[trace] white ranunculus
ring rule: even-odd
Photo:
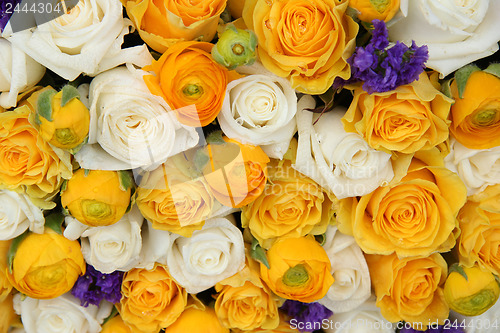
[[[323,246],[331,262],[332,274],[334,278],[334,282],[328,291],[325,297],[317,301],[335,313],[339,313],[351,311],[366,301],[371,296],[371,285],[369,271],[364,255],[352,236],[346,235],[339,232],[336,226],[329,226],[325,234],[325,242]]]
[[[15,107],[17,104],[17,98],[18,94],[34,86],[43,76],[45,72],[45,67],[36,62],[17,47],[13,45],[6,39],[0,37],[0,106],[6,108]]]
[[[167,258],[167,265],[173,278],[192,295],[210,288],[220,281],[235,274],[243,268],[245,264],[245,254],[243,237],[241,231],[231,222],[226,218],[214,218],[206,220],[205,224],[202,229],[194,232],[192,236],[187,238],[172,233],[172,247]]]
[[[375,297],[373,296],[362,304],[349,312],[339,313],[334,313],[329,319],[329,324],[323,326],[325,332],[332,333],[364,333],[368,332],[373,333],[377,332],[384,333],[394,333],[393,324],[384,319],[379,309],[375,304]]]
[[[29,198],[29,197],[21,193],[17,193],[13,191],[5,190],[0,190],[0,240],[10,240],[20,235],[29,228],[31,232],[39,233],[43,233],[45,220],[42,210],[33,204]]]
[[[71,81],[75,80],[82,73],[91,76],[125,63],[131,63],[141,67],[151,63],[152,58],[145,44],[123,49],[121,48],[125,35],[129,33],[132,26],[131,21],[123,17],[123,7],[119,0],[81,0],[70,12],[37,27],[13,33],[9,24],[2,35],[38,62],[65,79]]]
[[[75,156],[81,167],[88,169],[123,170],[141,167],[147,169],[152,169],[164,162],[168,157],[195,146],[198,141],[198,134],[194,128],[180,124],[173,112],[162,98],[151,94],[142,78],[146,72],[130,67],[122,66],[100,74],[93,79],[90,85],[89,99],[90,105],[90,125],[88,142]]]
[[[101,331],[101,325],[105,319],[109,316],[113,307],[113,304],[103,300],[99,307],[91,304],[87,307],[80,306],[80,300],[68,293],[52,299],[36,299],[28,297],[24,297],[19,293],[14,296],[14,308],[17,314],[21,315],[21,319],[25,330],[30,333],[71,333],[75,332],[82,333],[96,333]]]
[[[498,42],[500,38],[500,1],[493,0],[401,0],[401,12],[388,23],[390,41],[400,40],[410,46],[412,39],[419,45],[427,44],[429,52],[429,59],[426,64],[427,67],[437,70],[444,76],[467,64],[495,53],[498,49]]]
[[[287,150],[291,139],[296,131],[296,122],[294,117],[297,110],[297,98],[294,90],[286,79],[267,74],[254,74],[232,81],[228,84],[222,109],[218,116],[219,123],[224,134],[243,143],[261,146],[268,156],[281,159]]]
[[[445,166],[449,169],[457,173],[467,187],[467,195],[469,196],[477,193],[483,190],[488,186],[500,183],[500,146],[495,147],[488,149],[469,149],[454,139],[450,141],[450,152],[445,159]]]
[[[334,194],[339,199],[368,194],[380,186],[388,183],[394,176],[390,154],[371,148],[359,134],[346,132],[341,121],[345,109],[339,107],[322,115],[320,119],[313,125],[318,116],[304,109],[313,108],[315,104],[312,96],[304,95],[299,102],[299,110],[297,114],[297,120],[299,136],[296,162],[293,166],[296,170],[316,181],[320,185]]]

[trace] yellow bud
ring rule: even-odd
[[[370,22],[375,19],[382,20],[386,22],[390,20],[398,11],[400,7],[400,0],[351,0],[348,5],[361,13],[358,16],[359,19],[366,22]]]
[[[449,274],[444,287],[444,296],[450,308],[455,311],[466,316],[476,316],[482,314],[495,304],[500,294],[500,288],[494,276],[491,272],[481,270],[478,266],[469,267],[464,267],[463,269],[467,277],[467,279],[458,272],[454,271]]]

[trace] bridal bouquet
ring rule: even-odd
[[[500,0],[474,0],[7,0],[0,2],[0,333],[193,332],[498,332],[500,310],[500,62]]]

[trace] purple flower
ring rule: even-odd
[[[121,285],[124,273],[118,271],[108,274],[104,274],[98,271],[92,266],[87,264],[86,273],[82,276],[79,277],[72,290],[72,295],[73,295],[81,300],[81,305],[86,307],[90,304],[99,305],[102,300],[104,299],[112,303],[116,303],[120,301],[121,297]]]
[[[321,323],[323,319],[328,318],[334,313],[322,305],[316,302],[310,303],[303,303],[298,301],[290,300],[286,300],[281,309],[285,311],[292,318],[297,320],[297,322],[304,323],[304,325],[300,325],[299,327],[314,327]],[[299,331],[304,332],[310,332],[313,331],[306,328],[302,330],[299,328]],[[311,323],[309,326],[305,323]]]
[[[388,38],[388,31],[386,27],[385,22],[380,20],[373,20],[372,23],[374,28],[373,31],[372,36],[372,40],[370,41],[370,45],[371,43],[375,49],[379,50],[383,50],[389,45]]]
[[[20,0],[0,0],[0,30],[3,30],[14,12],[16,5],[20,3],[22,1]]]

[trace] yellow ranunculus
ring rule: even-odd
[[[215,310],[218,317],[223,326],[233,329],[236,328],[243,330],[253,330],[258,328],[267,329],[274,329],[279,325],[278,298],[262,283],[259,272],[259,267],[258,263],[250,258],[247,251],[247,259],[245,268],[236,274],[216,284],[215,288],[218,293],[215,304]]]
[[[400,180],[380,188],[360,198],[349,198],[341,200],[342,212],[337,217],[338,226],[342,232],[353,235],[364,252],[372,254],[388,254],[396,252],[399,257],[416,256],[427,256],[436,251],[443,252],[450,250],[455,244],[458,223],[456,217],[466,200],[466,187],[457,175],[443,166],[442,158],[436,148],[426,152],[420,152],[413,159],[408,169],[407,175]]]
[[[0,188],[18,191],[23,191],[34,200],[36,204],[45,208],[53,208],[55,204],[42,202],[50,199],[58,192],[63,180],[71,177],[72,169],[70,154],[56,148],[51,148],[42,138],[28,120],[31,111],[29,107],[25,105],[12,111],[0,113]]]
[[[116,315],[116,316],[108,320],[102,327],[101,333],[133,333],[130,327],[126,325],[120,315]]]
[[[141,37],[148,45],[157,51],[163,53],[167,48],[180,41],[185,40],[195,40],[207,42],[211,41],[215,35],[219,21],[219,17],[225,8],[227,0],[199,0],[193,1],[171,0],[121,0],[127,11],[128,15],[138,30]]]
[[[395,14],[399,11],[400,5],[400,0],[349,0],[349,6],[355,9],[359,12],[358,18],[363,21],[370,22],[375,19],[382,20],[386,22],[393,18]]]
[[[348,110],[342,119],[346,131],[359,133],[368,143],[372,147],[379,150],[395,151],[405,153],[412,153],[416,151],[429,149],[445,141],[449,137],[448,127],[449,121],[447,120],[452,100],[435,88],[425,72],[420,75],[419,79],[409,84],[398,87],[392,91],[369,94],[359,87],[354,90],[354,98]]]
[[[156,263],[152,270],[148,270],[139,268],[135,268],[127,272],[124,276],[121,289],[122,293],[122,299],[116,306],[124,322],[131,327],[133,332],[156,333],[174,323],[184,310],[187,304],[187,292],[181,287],[176,282],[171,276],[166,266],[161,265]]]
[[[2,301],[10,294],[12,289],[12,285],[9,281],[7,277],[7,269],[8,265],[7,260],[8,253],[12,240],[6,241],[0,241],[0,302]]]
[[[130,186],[123,187],[120,177],[131,177],[123,172],[114,171],[96,170],[88,170],[88,176],[85,169],[78,169],[67,183],[67,188],[61,193],[61,203],[63,207],[69,210],[70,214],[80,222],[90,226],[104,226],[113,224],[119,221],[125,213],[130,202],[131,190]]]
[[[451,84],[451,91],[452,95],[455,99],[455,103],[451,106],[451,116],[452,122],[450,128],[451,133],[460,143],[469,148],[474,149],[488,149],[500,145],[500,137],[498,133],[500,130],[500,78],[492,74],[482,71],[476,71],[471,74],[466,83],[462,98],[459,97],[456,81]]]
[[[203,310],[195,307],[188,307],[174,323],[165,329],[165,333],[182,333],[203,331],[205,333],[229,333],[229,329],[223,327],[219,321],[214,310],[214,309],[208,307]]]
[[[184,153],[169,158],[166,163],[162,164],[156,169],[144,175],[137,189],[136,203],[144,217],[150,221],[154,229],[165,230],[179,234],[185,237],[190,237],[194,231],[202,228],[206,219],[210,217],[216,205],[209,186],[201,174],[197,172],[188,160],[184,159]]]
[[[396,254],[386,256],[380,255],[365,255],[368,264],[372,283],[377,298],[376,304],[381,310],[382,315],[390,322],[397,322],[403,320],[410,323],[418,323],[417,327],[426,328],[428,324],[438,322],[441,326],[449,315],[449,308],[444,298],[442,286],[446,280],[447,268],[446,262],[440,254],[434,253],[427,257],[411,257],[398,259]]]
[[[331,272],[331,263],[324,249],[313,238],[305,237],[298,238],[287,238],[281,239],[274,243],[267,253],[270,268],[268,269],[264,264],[260,263],[260,271],[262,279],[271,290],[279,296],[288,299],[297,300],[303,302],[313,302],[318,300],[325,296],[328,290],[334,281]]]
[[[49,228],[45,228],[45,234],[40,234],[30,233],[21,242],[15,254],[12,265],[12,272],[7,271],[7,276],[14,288],[32,298],[41,299],[49,299],[57,297],[71,290],[79,276],[85,273],[86,268],[80,245],[76,240],[72,241],[53,231]]]
[[[269,175],[270,183],[266,187],[264,191],[254,202],[242,207],[241,219],[243,228],[249,228],[252,234],[259,242],[262,247],[269,248],[274,241],[279,238],[304,236],[308,234],[321,234],[325,232],[333,214],[332,202],[320,186],[291,167],[291,162],[286,160],[282,161],[273,160],[269,165]]]
[[[347,80],[350,76],[350,68],[346,60],[354,50],[358,26],[345,12],[349,1],[327,0],[246,0],[242,16],[248,28],[254,31],[258,39],[258,45],[257,52],[262,63],[267,69],[281,77],[286,77],[290,80],[292,87],[301,92],[309,94],[322,94],[330,87],[337,76]]]
[[[467,279],[458,272],[454,271],[449,274],[444,286],[444,296],[450,308],[451,309],[465,316],[476,316],[482,314],[495,304],[499,297],[500,292],[500,288],[494,276],[491,272],[482,270],[476,266],[471,267],[462,267]]]
[[[37,112],[35,117],[35,121],[38,125],[38,130],[41,137],[46,141],[59,148],[66,149],[72,149],[77,147],[83,143],[87,136],[89,131],[89,127],[90,117],[88,108],[80,101],[78,91],[73,87],[68,85],[58,92],[54,90],[47,90],[39,95],[38,100]],[[63,100],[65,104],[62,106]]]
[[[457,245],[460,263],[463,266],[470,267],[477,263],[480,268],[487,270],[498,276],[500,273],[500,257],[499,253],[500,237],[500,185],[486,187],[486,190],[470,197],[466,204],[461,210],[458,216],[461,232]]]

